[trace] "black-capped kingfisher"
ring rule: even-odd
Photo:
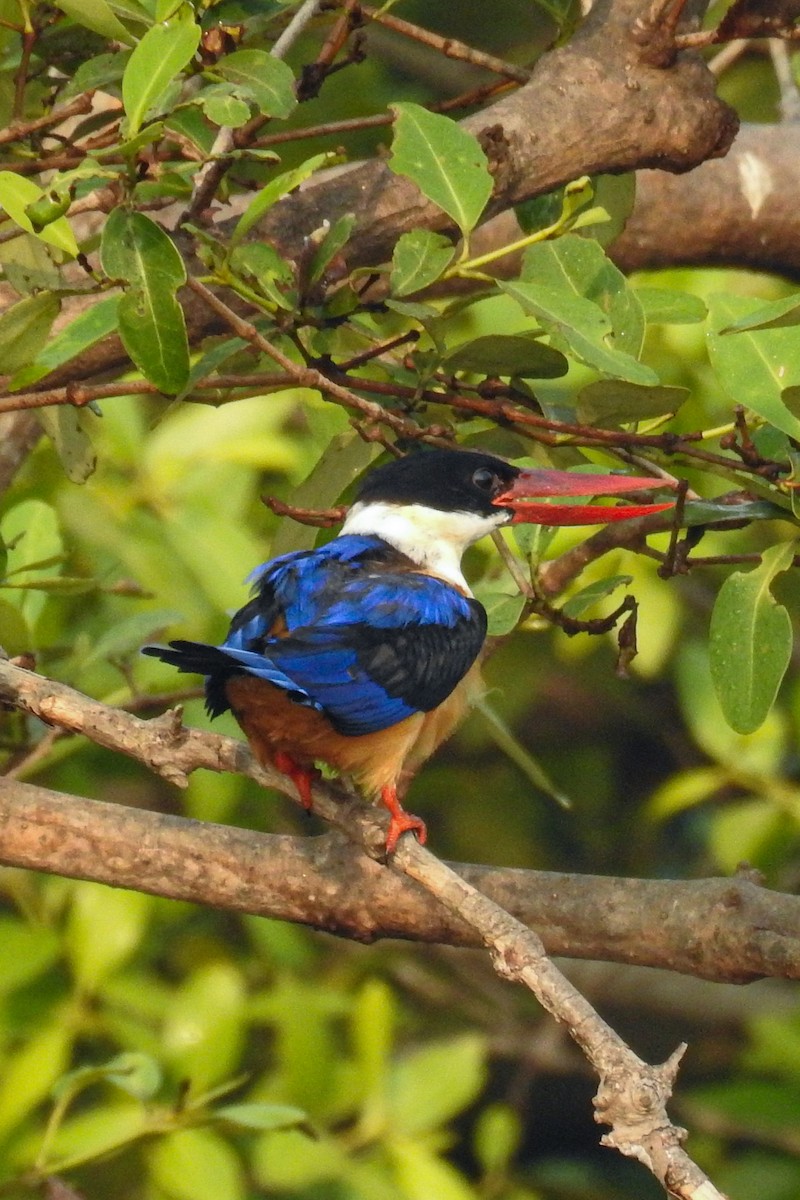
[[[415,453],[373,470],[365,479],[338,536],[321,548],[284,554],[252,572],[253,597],[235,616],[222,646],[180,640],[143,650],[185,672],[205,675],[206,707],[212,718],[231,709],[261,764],[275,767],[293,780],[304,805],[311,808],[311,788],[318,761],[351,778],[368,797],[381,799],[391,814],[385,852],[392,853],[401,834],[410,830],[425,842],[426,824],[404,809],[398,795],[419,767],[455,728],[478,689],[478,663],[487,632],[487,616],[462,575],[461,558],[468,546],[508,524],[520,522],[561,525],[602,523],[662,511],[669,503],[613,507],[546,503],[546,497],[612,495],[665,485],[659,479],[522,469],[488,453],[442,449]]]

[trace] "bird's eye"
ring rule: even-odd
[[[495,475],[490,469],[483,467],[475,470],[472,477],[472,483],[481,490],[487,492],[491,491],[495,481]]]

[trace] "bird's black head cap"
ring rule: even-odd
[[[444,512],[466,512],[489,516],[498,512],[491,501],[506,490],[519,473],[519,469],[491,454],[475,451],[435,449],[411,454],[372,471],[365,479],[356,497],[362,504],[381,503],[404,505],[416,504]]]

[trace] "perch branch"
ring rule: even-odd
[[[0,782],[3,804],[0,858],[8,865],[24,866],[299,922],[366,942],[389,936],[464,946],[477,944],[477,938],[457,919],[423,901],[418,891],[347,846],[338,835],[310,839],[272,836],[71,797],[7,779]],[[480,866],[458,866],[459,872],[525,923],[535,926],[551,953],[666,968],[717,981],[742,982],[766,976],[800,979],[800,898],[767,891],[748,879],[691,881],[613,879]],[[261,769],[243,742],[217,734],[184,727],[175,711],[146,722],[126,710],[113,708],[5,660],[0,660],[0,701],[136,760],[180,787],[195,769],[237,772],[266,787],[293,794],[285,776]],[[316,812],[348,832],[357,826],[373,847],[381,847],[387,820],[381,812],[326,784],[316,791]]]

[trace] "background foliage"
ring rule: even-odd
[[[663,571],[669,531],[650,538],[656,557],[621,548],[592,563],[557,601],[572,618],[610,613],[628,587],[639,601],[638,655],[619,679],[613,635],[573,637],[526,609],[491,546],[470,551],[468,570],[500,636],[525,621],[486,666],[492,719],[478,711],[415,783],[411,806],[428,820],[433,847],[447,857],[562,870],[685,877],[732,871],[745,859],[784,891],[798,886],[798,685],[791,631],[798,607],[792,488],[799,423],[798,298],[780,278],[726,270],[671,270],[625,278],[602,250],[631,209],[633,178],[588,177],[519,211],[525,250],[516,278],[497,284],[468,243],[493,190],[484,150],[461,128],[421,107],[477,86],[378,26],[365,45],[342,40],[338,72],[308,81],[333,17],[312,24],[282,60],[268,53],[293,7],[277,3],[194,5],[167,0],[70,0],[53,7],[0,0],[0,111],[12,132],[0,174],[0,258],[8,285],[0,339],[11,409],[47,377],[118,328],[126,356],[99,388],[39,410],[45,433],[3,499],[0,628],[9,655],[35,655],[37,668],[107,702],[157,712],[179,686],[169,668],[137,655],[142,642],[161,634],[216,640],[247,593],[243,578],[265,557],[330,536],[271,513],[261,495],[317,509],[340,503],[387,442],[446,436],[540,464],[650,465],[690,480],[685,516],[699,565],[686,574]],[[582,1066],[528,1000],[499,988],[472,955],[383,946],[366,949],[285,927],[82,883],[1,872],[0,1195],[21,1197],[57,1186],[121,1200],[247,1200],[262,1195],[320,1200],[617,1197],[658,1194],[640,1171],[597,1149]],[[692,1151],[735,1200],[793,1200],[800,1187],[796,1116],[800,1102],[800,1014],[779,984],[740,991],[678,980],[651,991],[616,967],[611,988],[597,972],[584,977],[644,1055],[657,1059],[684,1036],[692,1043],[678,1115],[693,1128]],[[390,262],[348,273],[349,217],[316,231],[297,265],[253,237],[265,212],[317,171],[391,141],[391,169],[415,182],[451,219],[448,231],[404,234]],[[6,772],[70,792],[248,826],[305,833],[305,818],[239,778],[195,776],[180,798],[129,761],[6,712],[1,725]],[[577,20],[570,5],[507,3],[487,30],[483,5],[460,5],[447,32],[524,63]],[[200,346],[184,315],[187,272],[220,286],[257,335],[221,324]],[[750,116],[768,120],[769,61],[753,55],[733,69],[724,86]],[[396,124],[274,145],[264,136],[391,108]],[[195,203],[199,168],[213,170],[227,156],[212,191],[239,208],[221,233]],[[520,539],[515,550],[535,563],[564,554],[585,531],[543,532]],[[354,400],[306,387],[301,367],[319,367]],[[190,724],[205,723],[198,690],[180,694]],[[408,19],[442,22],[438,5],[404,4]],[[86,105],[52,127],[37,120],[85,98]],[[573,807],[565,811],[542,791],[542,770]],[[500,402],[534,420],[498,420]],[[438,282],[440,300],[417,294]]]

